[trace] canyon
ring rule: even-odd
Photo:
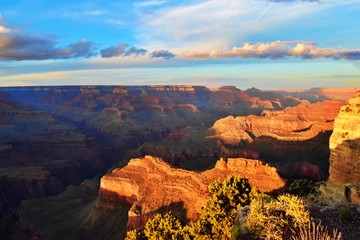
[[[56,86],[52,87],[12,87],[0,89],[0,215],[2,226],[13,226],[8,229],[0,229],[2,236],[13,236],[20,232],[17,239],[27,239],[29,233],[40,234],[46,239],[55,239],[62,234],[74,232],[73,239],[94,235],[99,239],[111,239],[123,236],[126,229],[142,226],[146,220],[157,212],[173,211],[184,221],[194,221],[199,210],[207,199],[207,186],[218,178],[222,179],[231,174],[236,174],[249,178],[251,184],[266,192],[281,190],[289,180],[303,178],[326,181],[330,171],[330,179],[344,182],[336,171],[342,163],[334,158],[329,142],[335,122],[335,128],[342,128],[335,119],[339,112],[347,111],[343,106],[347,96],[353,95],[356,89],[316,89],[300,92],[278,91],[273,92],[250,89],[243,91],[234,87],[226,86],[212,89],[200,86]],[[103,232],[98,221],[105,217],[111,219]],[[66,219],[75,213],[81,213],[82,218],[67,223]],[[58,210],[62,208],[63,220],[59,222],[55,217]],[[110,231],[114,224],[121,225],[118,230]],[[353,160],[351,169],[360,169]],[[54,221],[54,227],[48,226],[47,221]],[[353,106],[359,104],[350,99],[349,104]],[[354,150],[350,143],[351,150],[340,150],[345,153]],[[77,204],[84,201],[83,207]]]
[[[217,158],[218,148],[213,140],[204,140],[201,146],[189,146],[196,141],[197,136],[204,136],[211,125],[216,119],[232,114],[257,114],[265,109],[275,109],[297,104],[299,100],[287,100],[279,95],[279,100],[261,100],[255,97],[250,97],[246,92],[233,87],[221,87],[213,90],[200,86],[57,86],[53,87],[9,87],[0,89],[0,217],[1,225],[13,224],[13,216],[23,200],[57,195],[65,191],[69,185],[79,185],[84,179],[97,179],[113,166],[125,166],[129,159],[158,151],[153,145],[141,146],[145,143],[168,139],[176,139],[182,131],[194,141],[180,140],[187,143],[174,151],[165,146],[165,152],[169,153],[168,161],[194,169],[203,169],[210,168]],[[8,234],[6,229],[0,229],[0,235]]]

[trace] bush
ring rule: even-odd
[[[316,196],[320,194],[319,191],[320,186],[325,184],[323,183],[325,182],[320,182],[312,180],[306,179],[298,179],[291,183],[291,184],[288,191],[291,195],[296,195],[300,197],[305,197],[311,194]]]
[[[194,224],[190,230],[190,233],[197,239],[201,238],[218,239],[231,239],[238,208],[250,204],[252,197],[252,189],[247,179],[242,178],[235,176],[233,176],[226,179],[222,182],[218,180],[209,187],[209,192],[211,196],[205,207],[201,211],[200,219]]]
[[[126,240],[140,240],[144,239],[155,240],[183,239],[182,226],[179,220],[170,213],[165,213],[167,214],[163,215],[158,214],[152,219],[148,220],[143,231],[137,230],[130,231],[127,233]]]
[[[143,240],[147,239],[147,238],[144,233],[144,232],[137,229],[130,231],[128,231],[125,239],[126,240]]]
[[[327,227],[324,227],[321,223],[317,224],[314,222],[312,222],[308,224],[304,224],[295,230],[293,230],[293,234],[290,239],[291,240],[340,240],[342,234],[336,229],[333,230],[332,235],[329,234]]]
[[[182,226],[179,220],[170,213],[167,213],[163,216],[159,214],[157,214],[153,219],[148,221],[145,226],[144,231],[145,236],[146,236],[151,240],[172,239],[172,238],[178,236],[176,235],[181,235]],[[177,239],[179,238],[174,238]]]
[[[339,215],[340,219],[348,221],[351,221],[352,219],[352,212],[350,207],[348,206],[344,206],[340,208],[339,211]]]
[[[290,234],[290,228],[294,228],[308,223],[310,218],[309,213],[305,208],[304,202],[300,198],[287,194],[285,195],[281,195],[276,199],[264,196],[252,201],[250,205],[250,210],[245,224],[248,229],[256,238],[267,239],[281,239]]]

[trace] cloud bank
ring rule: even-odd
[[[63,46],[59,46],[56,37],[49,35],[34,35],[11,29],[6,27],[7,26],[0,25],[0,60],[15,60],[19,61],[24,60],[37,60],[78,58],[83,57],[88,58],[96,55],[95,50],[95,44],[85,39]]]
[[[103,58],[135,56],[147,55],[151,58],[158,58],[169,59],[174,57],[176,55],[167,50],[159,50],[149,53],[147,49],[134,47],[126,43],[121,43],[99,50],[101,51],[96,50],[96,44],[85,39],[59,47],[57,37],[49,34],[39,35],[31,34],[17,30],[11,29],[0,22],[0,60],[14,61],[33,60],[66,59],[79,58],[88,58],[100,55]]]
[[[105,48],[100,51],[101,57],[106,58],[116,57],[121,56],[123,57],[128,56],[135,56],[144,55],[148,52],[146,49],[133,47],[134,46],[130,47],[129,45],[125,43],[120,43],[117,45],[113,46],[106,48]]]
[[[196,51],[183,52],[179,57],[190,59],[199,59],[222,58],[233,58],[237,57],[242,58],[257,58],[262,59],[266,58],[273,59],[279,59],[289,57],[299,57],[303,59],[330,58],[337,60],[341,59],[348,60],[360,60],[360,49],[353,50],[345,49],[319,48],[316,43],[297,41],[277,41],[269,43],[245,43],[240,47],[234,47],[230,50],[220,50],[204,51],[200,52]]]
[[[171,52],[168,50],[160,50],[152,52],[150,56],[152,57],[150,58],[159,58],[170,59],[175,57],[176,55]]]
[[[133,56],[137,56],[149,54],[150,58],[160,58],[167,59],[174,58],[176,55],[168,50],[159,50],[148,53],[148,50],[143,48],[137,48],[133,46],[129,46],[128,44],[124,43],[120,43],[117,45],[113,46],[100,50],[100,54],[102,58],[122,57]]]

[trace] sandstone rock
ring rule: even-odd
[[[232,157],[242,157],[259,159],[272,164],[277,167],[281,174],[288,178],[306,178],[323,179],[327,176],[329,151],[327,142],[333,127],[334,120],[339,110],[343,103],[336,101],[325,101],[307,105],[301,104],[295,107],[289,107],[283,110],[264,110],[262,116],[240,116],[236,117],[230,116],[216,121],[212,129],[222,145],[222,155]]]
[[[333,121],[343,103],[335,101],[327,101],[306,106],[302,105],[294,107],[289,107],[284,110],[278,111],[264,111],[262,116],[252,116],[241,117],[243,116],[235,117],[232,116],[216,121],[212,128],[224,143],[234,145],[244,142],[250,143],[254,141],[254,139],[263,136],[267,136],[272,137],[278,140],[293,141],[303,141],[314,137],[321,131],[331,130],[333,126]]]
[[[346,184],[355,183],[360,181],[360,90],[347,104],[343,106],[335,120],[334,129],[330,139],[329,148],[330,146],[330,176],[328,180],[330,184],[344,187]]]
[[[174,168],[160,159],[151,156],[147,156],[141,159],[132,159],[127,166],[121,169],[116,169],[104,176],[101,180],[98,207],[111,208],[115,208],[122,202],[127,202],[133,205],[128,214],[128,228],[131,229],[144,226],[148,218],[153,217],[156,213],[171,211],[180,218],[185,221],[193,221],[197,219],[199,211],[209,198],[208,193],[208,185],[218,179],[223,179],[230,175],[238,175],[249,179],[251,185],[267,192],[279,189],[285,186],[285,181],[279,177],[275,168],[264,165],[261,161],[242,159],[228,159],[227,162],[220,160],[213,169],[200,173]]]

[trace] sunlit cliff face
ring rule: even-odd
[[[335,119],[334,130],[332,135],[330,139],[330,149],[335,149],[339,145],[345,141],[350,140],[355,140],[360,138],[360,92],[358,92],[356,97],[350,99],[348,104],[342,107],[337,118]]]
[[[145,156],[144,158],[132,159],[126,167],[114,170],[110,173],[102,177],[101,181],[98,205],[101,208],[115,208],[123,202],[129,202],[132,206],[128,214],[128,228],[132,229],[142,227],[146,220],[158,212],[171,210],[173,214],[185,221],[195,221],[202,206],[203,207],[208,199],[208,185],[218,179],[223,179],[231,175],[237,175],[241,177],[248,178],[251,185],[263,191],[268,192],[285,187],[285,181],[278,174],[276,169],[256,160],[238,159],[219,160],[213,169],[199,173],[171,167],[169,164],[158,158],[150,156]]]
[[[333,133],[330,138],[330,175],[329,182],[336,185],[341,185],[360,181],[360,167],[359,169],[360,161],[360,92],[357,92],[354,98],[350,99],[348,104],[343,106],[335,120]]]
[[[230,157],[243,157],[262,160],[276,166],[281,174],[287,178],[311,178],[319,180],[324,180],[328,177],[329,154],[328,142],[334,122],[340,108],[345,103],[337,101],[325,101],[312,104],[301,104],[295,107],[289,107],[281,111],[269,110],[263,111],[262,116],[240,116],[236,117],[230,116],[216,121],[212,127],[222,146],[221,154]]]

